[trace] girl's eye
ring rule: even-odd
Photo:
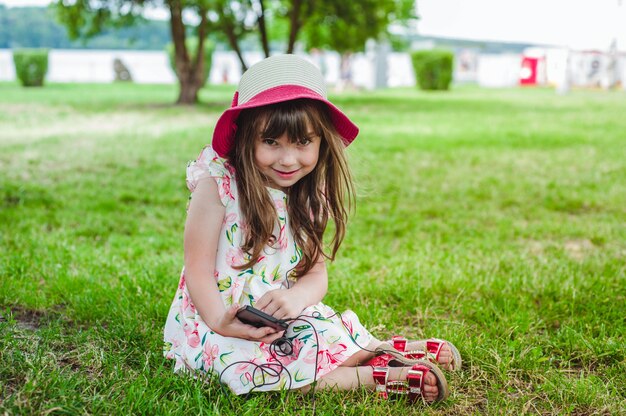
[[[264,142],[262,143],[272,146],[277,144],[277,141],[275,139],[269,138],[264,138],[262,141]]]
[[[303,138],[299,140],[298,140],[297,144],[301,146],[305,146],[311,143],[312,141],[311,139],[307,138]]]

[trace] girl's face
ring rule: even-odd
[[[291,141],[286,132],[278,138],[269,138],[259,135],[255,141],[254,148],[254,154],[256,166],[269,180],[269,186],[283,190],[291,186],[315,169],[318,161],[321,138],[309,129],[308,134],[304,137]]]

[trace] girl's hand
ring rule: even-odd
[[[213,330],[223,336],[239,338],[268,344],[281,337],[284,331],[278,331],[272,328],[268,327],[257,328],[247,324],[242,323],[239,319],[236,318],[236,314],[239,309],[239,305],[231,305],[217,322]]]
[[[267,292],[255,303],[254,307],[262,311],[279,319],[297,318],[307,306],[302,299],[297,296],[289,289],[278,289]]]

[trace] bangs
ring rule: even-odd
[[[258,129],[263,137],[270,138],[276,138],[281,136],[286,133],[290,141],[294,142],[307,137],[312,133],[318,136],[322,137],[323,130],[322,123],[329,119],[325,104],[313,100],[299,99],[265,106],[257,119],[259,123]]]

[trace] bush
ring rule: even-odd
[[[17,77],[23,86],[27,87],[32,86],[42,86],[48,67],[48,49],[20,49],[13,51],[13,59]]]
[[[412,60],[418,84],[421,89],[426,90],[448,90],[452,80],[454,56],[452,52],[444,50],[425,50],[412,52]]]
[[[210,73],[212,62],[212,55],[215,49],[215,44],[207,38],[204,43],[204,67],[203,86],[206,81]],[[191,37],[186,39],[186,46],[192,61],[195,60],[198,42],[197,37]],[[175,73],[177,73],[175,62],[174,46],[171,42],[167,44],[166,48],[169,58],[170,64]]]

